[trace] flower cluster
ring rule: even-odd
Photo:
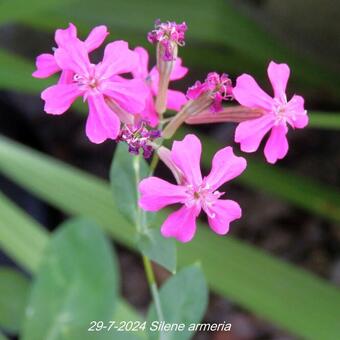
[[[304,106],[304,98],[294,94],[289,101],[285,93],[290,73],[289,65],[270,62],[267,72],[274,92],[273,97],[263,91],[252,76],[243,74],[237,78],[235,87],[227,74],[209,73],[204,82],[198,81],[184,93],[169,88],[169,83],[184,77],[188,71],[177,56],[177,46],[183,46],[187,27],[185,23],[179,24],[171,22],[162,23],[158,20],[153,31],[148,34],[148,41],[157,44],[157,64],[149,69],[149,54],[142,46],[131,50],[127,42],[119,40],[107,44],[101,62],[91,63],[90,53],[102,45],[108,34],[106,26],[96,26],[84,41],[78,39],[76,27],[71,23],[66,29],[58,29],[55,34],[56,46],[51,53],[44,53],[37,57],[34,78],[45,78],[60,72],[58,83],[42,91],[41,98],[45,101],[44,109],[48,114],[59,115],[67,111],[79,96],[88,104],[89,112],[86,124],[86,134],[92,143],[101,143],[108,139],[128,144],[130,153],[148,158],[156,148],[159,157],[171,170],[176,180],[176,185],[156,177],[151,177],[141,180],[139,187],[141,208],[148,211],[157,211],[168,205],[181,204],[181,208],[170,214],[161,227],[162,234],[166,237],[174,237],[182,242],[188,242],[193,238],[196,228],[196,220],[202,210],[206,213],[211,229],[218,234],[227,234],[231,222],[241,217],[241,208],[235,201],[222,199],[223,192],[218,190],[224,183],[240,175],[246,168],[245,158],[235,156],[232,148],[228,146],[217,152],[213,158],[211,173],[203,178],[200,168],[201,143],[195,135],[189,134],[181,141],[174,141],[171,151],[161,145],[163,138],[171,138],[182,123],[201,124],[223,122],[236,122],[235,140],[243,152],[254,152],[268,133],[269,135],[264,148],[265,159],[272,164],[286,156],[288,149],[287,133],[289,127],[301,129],[308,125],[308,116]],[[223,107],[222,102],[235,100],[239,105]],[[169,118],[163,118],[166,108],[176,112]]]
[[[174,55],[174,49],[177,45],[181,46],[185,46],[185,33],[187,29],[187,26],[185,22],[178,24],[175,22],[170,22],[170,21],[163,23],[158,19],[155,22],[155,29],[148,33],[147,38],[150,43],[161,43],[164,52],[162,56],[165,61],[170,61],[176,59]]]
[[[139,155],[141,149],[142,150],[144,158],[148,159],[152,155],[153,147],[149,144],[156,139],[161,135],[159,130],[148,130],[143,122],[140,122],[137,126],[131,125],[126,124],[121,130],[116,142],[124,142],[128,144],[129,148],[129,152],[136,155]]]

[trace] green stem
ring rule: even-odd
[[[155,152],[152,158],[150,166],[150,171],[149,175],[152,176],[157,166],[159,161],[159,157],[157,153]]]
[[[146,255],[142,255],[143,262],[147,280],[154,303],[158,320],[159,322],[164,321],[164,315],[162,309],[159,293],[154,273],[150,259]],[[137,209],[136,228],[138,232],[145,232],[145,226],[143,222],[143,212],[137,204]],[[136,185],[137,188],[140,181],[140,159],[141,155],[134,158],[133,165],[135,173]],[[153,155],[153,158],[151,168],[151,172],[152,174],[158,162],[158,156]],[[165,339],[163,332],[161,332],[160,337],[161,340]],[[137,189],[137,199],[139,199],[139,193]]]

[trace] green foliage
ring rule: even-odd
[[[0,191],[0,217],[0,247],[20,265],[32,272],[36,271],[39,265],[40,259],[40,255],[45,247],[47,242],[47,237],[45,229],[41,228],[33,219],[24,214],[22,210],[12,204]],[[33,247],[36,252],[31,252]],[[19,234],[22,237],[18,237]]]
[[[0,267],[0,328],[4,329],[8,332],[13,333],[19,333],[24,316],[25,307],[27,302],[27,298],[29,287],[29,281],[24,275],[17,271],[10,268]]]
[[[111,166],[110,176],[110,180],[114,201],[117,208],[120,213],[133,224],[137,223],[138,208],[137,204],[138,198],[137,185],[140,180],[148,176],[149,170],[148,164],[146,162],[143,157],[131,155],[128,151],[128,146],[124,143],[118,143]]]
[[[155,262],[161,265],[172,273],[176,272],[177,257],[176,248],[176,244],[174,239],[165,238],[160,234],[160,230],[158,228],[156,229],[152,228],[145,231],[145,233],[140,234],[137,243],[138,249],[145,255]]]
[[[0,4],[0,24],[3,24],[18,20],[25,18],[29,18],[37,13],[40,14],[48,9],[54,8],[63,5],[76,1],[74,0],[30,0],[29,5],[26,0],[2,0]]]
[[[110,174],[110,180],[114,201],[118,211],[136,227],[136,236],[137,246],[143,254],[172,272],[176,271],[176,245],[174,241],[161,237],[159,230],[149,228],[154,215],[141,211],[137,204],[139,198],[139,194],[137,190],[138,184],[141,180],[149,175],[149,167],[146,161],[140,156],[134,156],[129,153],[126,144],[120,143],[117,147],[112,163]]]
[[[183,269],[174,276],[167,280],[160,290],[160,301],[164,315],[164,322],[172,324],[178,324],[182,323],[186,326],[184,331],[164,332],[166,340],[175,340],[173,339],[183,340],[190,339],[193,334],[187,329],[191,323],[197,323],[201,321],[207,306],[208,298],[208,290],[203,273],[198,265],[194,265]],[[149,325],[152,326],[152,322],[157,321],[155,306],[151,304],[148,314]],[[151,331],[149,333],[150,340],[154,340],[159,339],[159,332]]]
[[[312,127],[326,129],[333,129],[335,130],[340,129],[340,113],[336,112],[325,112],[313,111],[310,115],[310,119],[309,126]]]
[[[34,281],[24,324],[23,335],[23,340],[68,339],[72,340],[93,338],[93,334],[88,329],[92,320],[101,320],[105,322],[110,321],[117,301],[118,279],[117,264],[108,242],[98,227],[94,224],[84,219],[70,220],[60,227],[53,236],[45,253],[39,270]],[[98,339],[107,333],[96,333]]]
[[[220,237],[214,234],[207,228],[200,225],[198,234],[191,243],[179,246],[178,265],[183,267],[200,259],[208,282],[212,289],[257,314],[304,338],[317,339],[333,339],[340,332],[338,318],[338,307],[340,303],[340,294],[335,287],[323,280],[293,265],[289,264],[232,237]],[[76,215],[86,215],[97,221],[117,241],[130,248],[134,247],[134,227],[118,213],[111,199],[111,191],[108,184],[75,168],[69,166],[1,137],[0,142],[0,171],[54,206],[69,214]],[[20,230],[26,227],[18,223],[16,237],[18,243],[23,242]],[[158,215],[159,220],[165,219],[165,212]],[[4,216],[0,215],[0,223],[8,228],[1,220]],[[32,258],[37,255],[27,254]]]

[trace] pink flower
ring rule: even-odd
[[[196,220],[202,209],[207,214],[210,227],[216,234],[224,235],[229,231],[229,222],[241,218],[241,209],[236,201],[220,199],[223,193],[216,190],[226,182],[240,175],[246,169],[246,162],[244,158],[235,156],[231,147],[224,148],[217,152],[213,159],[211,173],[203,179],[200,168],[201,146],[200,140],[194,135],[190,134],[181,141],[175,141],[171,151],[162,147],[159,153],[161,158],[174,174],[178,184],[175,185],[156,177],[149,177],[140,182],[139,189],[141,196],[139,203],[140,207],[148,211],[157,211],[168,205],[179,203],[183,206],[168,216],[161,228],[161,232],[164,237],[174,237],[183,243],[192,240],[196,230]]]
[[[156,97],[158,93],[159,73],[155,65],[149,72],[148,67],[148,62],[149,58],[147,50],[141,47],[137,47],[134,51],[139,54],[139,67],[133,72],[134,78],[143,80],[146,85],[148,93],[145,110],[141,114],[142,118],[148,122],[153,127],[157,126],[159,122],[159,118],[154,105],[154,97]],[[182,92],[168,89],[167,94],[167,108],[171,110],[179,111],[183,105],[187,102],[186,96]],[[182,62],[180,58],[177,58],[170,76],[170,80],[177,80],[182,78],[188,73],[188,68],[182,66]]]
[[[149,32],[147,37],[150,43],[158,43],[162,45],[164,52],[162,56],[163,60],[168,61],[175,60],[177,55],[175,51],[177,45],[181,46],[185,46],[185,33],[187,29],[187,25],[184,21],[182,24],[178,24],[175,22],[170,22],[170,21],[163,23],[158,19],[155,23],[155,28],[153,31]]]
[[[198,98],[204,94],[208,94],[212,101],[210,108],[210,112],[218,112],[222,110],[222,100],[232,99],[232,84],[230,79],[227,74],[223,73],[221,76],[215,72],[210,72],[207,76],[206,80],[202,83],[198,81],[191,87],[187,90],[187,97],[193,100]]]
[[[45,53],[38,56],[36,60],[36,64],[37,70],[33,72],[32,76],[38,78],[46,78],[58,72],[63,71],[58,83],[68,83],[72,82],[72,78],[73,76],[72,72],[66,70],[62,71],[55,59],[54,54]],[[108,34],[107,27],[103,25],[102,26],[98,26],[93,29],[92,30],[84,42],[88,52],[91,52],[99,47],[103,42]],[[73,39],[77,39],[77,29],[71,22],[68,28],[64,29],[57,29],[55,33],[55,41],[58,47],[58,48],[54,48],[54,52],[59,48],[64,46],[69,43]]]
[[[266,134],[271,130],[271,132],[264,149],[264,153],[268,162],[273,164],[279,159],[284,158],[288,151],[288,142],[286,136],[288,129],[287,123],[294,128],[304,128],[308,123],[308,119],[307,112],[304,108],[304,100],[301,96],[295,95],[288,101],[285,93],[288,80],[290,74],[290,70],[288,64],[277,64],[273,61],[269,64],[267,72],[274,91],[274,97],[272,98],[259,87],[254,78],[247,74],[244,74],[238,77],[236,86],[233,90],[234,97],[240,104],[246,107],[263,110],[264,115],[260,118],[242,122],[238,125],[235,135],[235,141],[241,144],[241,150],[245,152],[253,152],[257,150],[261,141]]]
[[[86,134],[93,143],[101,143],[107,139],[116,139],[120,129],[120,120],[129,121],[129,115],[144,110],[146,96],[144,83],[139,80],[125,80],[117,75],[131,72],[138,66],[138,55],[129,49],[127,43],[123,41],[116,41],[107,45],[104,52],[103,60],[96,65],[91,63],[89,59],[87,44],[77,39],[69,39],[69,43],[67,43],[55,51],[55,59],[59,67],[64,71],[70,71],[74,75],[71,83],[61,83],[52,86],[43,91],[41,96],[45,103],[44,109],[48,113],[58,115],[68,110],[76,98],[82,96],[89,104],[89,113],[86,125]]]

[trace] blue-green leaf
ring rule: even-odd
[[[138,198],[137,186],[140,180],[148,175],[149,167],[145,160],[140,156],[135,156],[128,152],[127,144],[119,143],[116,149],[113,160],[110,173],[110,181],[114,200],[118,209],[132,224],[141,223],[142,219],[138,222],[138,208],[137,204]]]
[[[160,289],[160,300],[164,316],[164,322],[172,324],[177,324],[184,323],[185,329],[181,331],[165,332],[164,337],[168,340],[184,340],[189,339],[194,335],[188,329],[192,323],[198,323],[202,319],[207,306],[208,298],[208,288],[202,271],[199,265],[195,265],[185,268],[169,279]],[[159,338],[160,332],[154,330],[153,326],[157,328],[158,319],[157,319],[154,305],[151,305],[148,315],[149,325],[149,335],[151,340],[155,340]]]
[[[174,239],[164,238],[160,233],[159,229],[153,229],[149,229],[144,233],[140,235],[137,244],[138,247],[141,252],[155,262],[161,265],[172,273],[176,272],[177,255],[176,254],[176,244]]]
[[[5,267],[1,267],[0,270],[0,328],[4,329],[8,332],[13,333],[18,333],[21,327],[24,315],[24,312],[27,301],[27,297],[29,289],[29,281],[23,274],[13,269]]]
[[[101,339],[102,336],[107,336],[107,332],[94,333],[88,331],[91,320],[108,322],[112,317],[117,299],[118,284],[117,279],[117,267],[116,260],[108,242],[99,228],[95,224],[84,219],[76,219],[64,224],[56,232],[52,237],[34,282],[26,314],[23,332],[23,340],[44,340],[48,339],[79,340],[91,338]]]

